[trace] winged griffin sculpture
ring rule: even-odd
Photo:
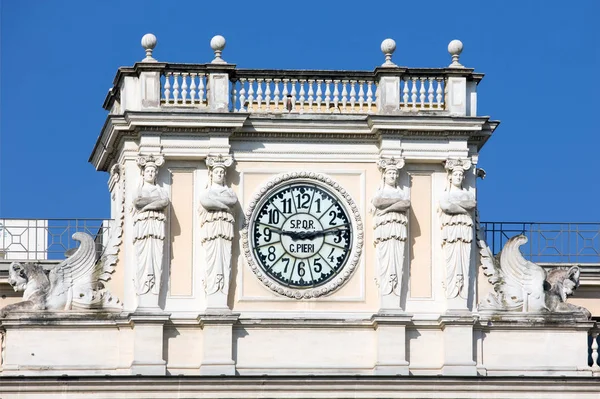
[[[23,301],[0,308],[0,317],[4,317],[8,312],[49,310],[54,311],[78,309],[100,309],[119,310],[123,307],[119,300],[106,291],[100,280],[103,272],[102,262],[97,262],[94,239],[86,233],[76,232],[71,238],[80,242],[80,246],[74,253],[48,272],[46,272],[40,264],[14,262],[10,265],[8,281],[15,291],[23,291]]]
[[[556,268],[548,272],[540,266],[524,258],[521,253],[519,247],[528,241],[527,236],[521,235],[510,238],[500,253],[499,259],[495,258],[490,249],[479,234],[478,241],[483,271],[488,280],[494,287],[494,292],[489,294],[488,298],[479,305],[481,309],[530,312],[545,312],[582,313],[589,318],[591,314],[587,309],[567,302],[567,297],[572,295],[579,284],[580,270],[578,266]]]

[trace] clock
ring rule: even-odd
[[[277,293],[294,298],[310,298],[325,295],[340,287],[350,276],[358,263],[363,239],[362,224],[357,206],[345,189],[328,176],[314,172],[294,172],[276,176],[260,189],[252,201],[246,214],[246,227],[243,232],[244,248],[249,265],[263,283]]]

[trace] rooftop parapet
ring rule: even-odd
[[[104,103],[104,108],[114,114],[122,114],[127,111],[150,111],[219,112],[261,114],[396,114],[408,112],[457,116],[477,116],[477,86],[484,75],[461,65],[459,59],[463,46],[460,41],[454,40],[447,46],[453,60],[447,68],[411,68],[396,65],[391,59],[397,44],[391,39],[385,39],[380,46],[385,58],[383,64],[372,71],[240,69],[234,64],[227,63],[222,57],[226,42],[222,36],[214,36],[210,43],[216,57],[209,63],[197,64],[163,63],[156,60],[152,54],[157,42],[155,35],[148,34],[141,38],[146,57],[132,67],[120,67]]]

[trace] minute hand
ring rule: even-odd
[[[347,223],[338,226],[332,227],[328,229],[323,230],[307,231],[298,231],[294,232],[288,231],[284,232],[283,234],[289,234],[292,239],[298,239],[302,240],[311,239],[318,237],[325,236],[329,234],[335,234],[341,230],[347,230],[345,229],[341,229],[349,224]]]

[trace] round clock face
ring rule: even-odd
[[[283,292],[289,296],[299,297],[298,290],[315,289],[312,296],[331,291],[333,281],[336,287],[341,283],[341,276],[348,276],[350,272],[342,273],[350,258],[356,240],[354,230],[356,216],[348,210],[350,196],[329,178],[319,175],[322,179],[293,178],[284,180],[279,184],[273,184],[271,188],[264,193],[255,206],[248,222],[247,238],[252,259],[276,287],[289,289]],[[348,199],[339,194],[340,189]],[[324,291],[318,287],[327,287]],[[329,188],[327,181],[332,184]]]

